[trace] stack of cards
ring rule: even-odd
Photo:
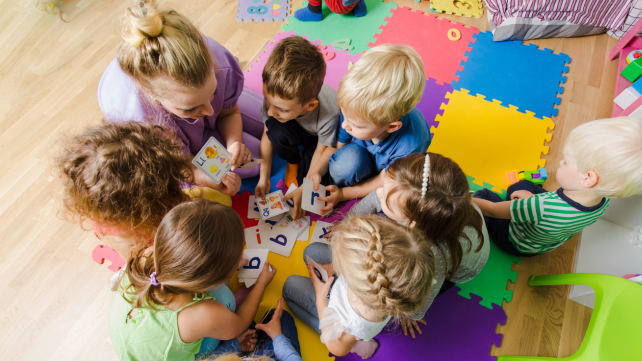
[[[251,287],[256,281],[262,270],[263,266],[267,260],[268,254],[268,249],[246,249],[243,255],[243,259],[248,259],[249,263],[241,268],[238,273],[239,282],[245,283],[246,287]]]
[[[301,240],[308,241],[309,233],[310,217],[304,217],[296,221],[287,213],[277,222],[271,225],[272,221],[268,220],[260,221],[258,226],[246,228],[245,233],[246,244],[248,249],[267,249],[274,253],[289,257],[295,242],[301,238]]]
[[[279,190],[265,195],[265,199],[259,198],[255,200],[258,210],[260,217],[265,220],[284,213],[288,212],[290,209],[288,205],[282,201],[283,196],[282,192]]]

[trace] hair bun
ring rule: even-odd
[[[135,46],[140,45],[145,39],[159,36],[163,30],[164,24],[164,18],[157,8],[155,0],[134,0],[132,5],[127,9],[127,13],[125,17],[122,36],[124,40]]]

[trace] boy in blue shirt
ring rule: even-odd
[[[327,215],[338,202],[363,197],[384,184],[380,175],[395,160],[413,153],[425,153],[431,141],[430,131],[424,116],[414,107],[421,99],[425,85],[425,77],[423,60],[411,46],[383,44],[368,51],[361,58],[348,72],[341,81],[338,92],[338,102],[342,112],[340,129],[337,146],[338,150],[329,159],[329,173],[335,185],[326,187],[329,195],[318,199],[328,203],[320,211]]]

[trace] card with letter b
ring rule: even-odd
[[[325,206],[327,202],[319,201],[317,197],[325,197],[326,195],[325,186],[319,184],[319,189],[316,191],[313,190],[313,183],[310,179],[304,178],[303,181],[302,199],[301,204],[302,209],[309,211],[313,213],[321,215],[320,211],[321,207]]]
[[[267,260],[268,254],[268,249],[246,249],[243,254],[242,258],[249,260],[248,264],[241,267],[238,272],[238,278],[258,278],[262,270],[264,264]]]
[[[213,137],[210,138],[193,159],[192,162],[195,166],[201,170],[217,184],[220,184],[221,180],[232,167],[231,158],[231,154]]]

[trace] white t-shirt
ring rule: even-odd
[[[322,317],[319,326],[320,329],[326,329],[321,335],[321,341],[325,344],[340,337],[343,332],[354,336],[359,340],[369,341],[378,334],[379,334],[389,321],[391,317],[389,314],[382,322],[373,322],[366,320],[357,313],[352,307],[349,302],[348,295],[348,287],[347,283],[343,277],[339,276],[332,288],[328,306],[324,308]]]

